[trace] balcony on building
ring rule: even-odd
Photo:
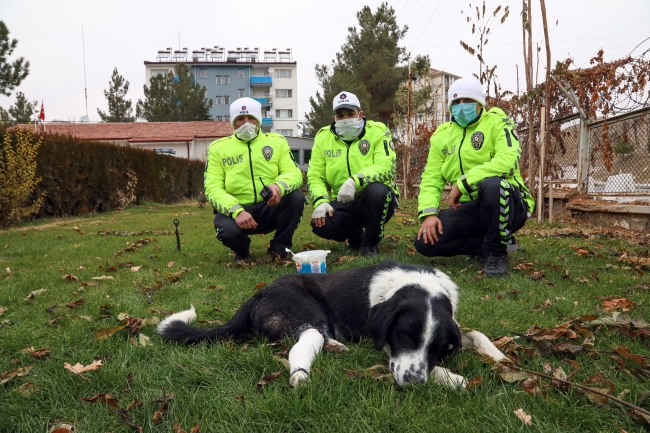
[[[250,79],[250,85],[253,86],[264,86],[268,87],[272,85],[272,77],[270,76],[251,76]]]
[[[264,98],[257,97],[253,97],[253,99],[257,101],[264,107],[268,107],[272,106],[272,98],[270,97],[262,97]]]
[[[264,127],[271,127],[273,124],[273,119],[270,117],[263,117],[262,120],[261,126]]]

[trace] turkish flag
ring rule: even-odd
[[[41,121],[44,121],[45,119],[45,114],[44,110],[43,101],[42,104],[39,117]]]

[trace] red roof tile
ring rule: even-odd
[[[193,121],[191,122],[144,122],[122,123],[86,123],[64,124],[46,124],[46,132],[54,134],[69,135],[82,139],[97,141],[120,140],[125,140],[131,143],[146,142],[156,142],[189,141],[195,138],[219,138],[231,135],[234,130],[229,122],[217,121]],[[24,128],[30,125],[19,125]]]

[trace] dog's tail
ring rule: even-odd
[[[213,328],[199,328],[187,325],[196,319],[196,314],[193,306],[188,310],[173,314],[160,322],[157,327],[157,332],[162,336],[173,341],[188,344],[198,343],[202,341],[213,343],[222,339],[231,339],[236,340],[245,333],[250,330],[250,326],[248,316],[249,303],[245,303],[227,323]]]

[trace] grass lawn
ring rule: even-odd
[[[650,424],[623,406],[546,379],[509,382],[471,350],[463,352],[443,364],[455,372],[475,379],[469,390],[446,389],[434,383],[398,388],[389,377],[373,378],[374,366],[386,363],[387,357],[368,341],[348,345],[350,352],[340,354],[323,353],[315,360],[311,382],[295,389],[288,388],[288,374],[282,362],[290,339],[275,345],[254,336],[242,342],[186,347],[164,341],[155,332],[155,322],[170,313],[196,306],[200,327],[227,321],[241,304],[263,283],[296,270],[293,266],[258,265],[250,269],[231,268],[233,257],[215,238],[211,210],[188,203],[172,206],[145,204],[119,212],[31,222],[0,233],[0,432],[47,432],[60,423],[73,424],[77,433],[136,432],[189,432],[199,424],[201,432],[434,432],[498,432],[529,431],[558,432],[644,432]],[[502,348],[524,368],[602,390],[650,411],[650,359],[647,305],[649,300],[648,236],[618,230],[590,229],[570,223],[538,226],[532,220],[516,237],[523,250],[510,254],[511,272],[506,278],[490,279],[481,274],[479,266],[463,257],[429,259],[413,253],[411,240],[416,231],[416,202],[407,200],[388,224],[379,258],[349,258],[343,245],[318,239],[309,229],[310,206],[293,240],[296,253],[306,244],[317,249],[330,249],[328,272],[375,263],[389,257],[408,263],[430,264],[448,273],[460,287],[459,322],[505,344]],[[258,259],[265,253],[271,235],[253,237],[253,256]],[[103,367],[77,374],[64,368],[64,364],[88,366],[99,360]],[[181,251],[175,251],[174,218],[180,220]],[[520,408],[532,418],[529,427],[513,413]],[[587,324],[597,316],[619,322],[599,325]],[[279,378],[259,385],[263,377],[279,371]]]

